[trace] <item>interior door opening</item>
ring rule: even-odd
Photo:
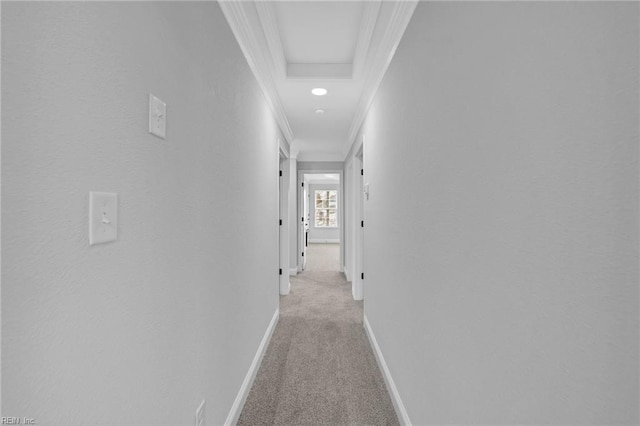
[[[290,161],[285,153],[280,149],[279,157],[278,198],[278,233],[279,263],[278,268],[279,280],[279,295],[285,295],[289,294],[290,288],[289,274],[290,254],[289,208],[290,166]]]
[[[300,173],[301,217],[300,230],[301,271],[330,271],[343,272],[343,257],[342,249],[343,227],[343,208],[342,173],[330,172],[305,171]]]

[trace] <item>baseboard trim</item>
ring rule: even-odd
[[[364,315],[364,326],[366,333],[374,352],[378,364],[382,372],[387,388],[388,389],[400,424],[407,426],[411,426],[412,424],[393,380],[389,369],[386,363],[366,315]]]
[[[298,269],[296,268],[291,268],[289,271],[289,275],[292,276],[296,276],[298,273]]]
[[[278,321],[279,317],[279,309],[276,310],[264,335],[256,353],[238,393],[236,397],[229,413],[224,423],[225,426],[231,426],[236,425],[256,376],[262,360]]]
[[[338,244],[340,243],[340,239],[309,239],[309,243],[320,244],[325,244],[323,243],[330,244]]]

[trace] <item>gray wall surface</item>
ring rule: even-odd
[[[390,66],[365,122],[365,168],[371,198],[365,202],[365,311],[413,424],[638,424],[638,198],[639,60],[638,3],[420,2]]]
[[[328,242],[339,242],[341,234],[340,226],[341,226],[340,220],[338,218],[338,223],[339,227],[335,228],[327,228],[315,227],[315,190],[334,190],[338,191],[338,209],[343,208],[340,206],[342,199],[340,192],[340,184],[309,184],[310,196],[310,220],[309,239],[318,242],[326,242],[323,240],[331,240]]]
[[[278,304],[278,263],[277,128],[262,94],[216,2],[116,2],[2,2],[2,415],[34,417],[39,424],[194,424],[195,409],[206,399],[207,424],[223,424]],[[90,190],[119,193],[119,233],[117,242],[88,247],[88,202]],[[148,133],[148,97],[150,92],[167,103],[167,140],[161,140]]]

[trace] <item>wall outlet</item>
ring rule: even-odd
[[[200,405],[197,409],[196,411],[195,422],[195,426],[205,426],[206,424],[205,411],[205,400],[203,400]]]

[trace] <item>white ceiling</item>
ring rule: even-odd
[[[352,63],[364,6],[360,1],[340,2],[325,2],[315,1],[303,2],[279,1],[274,4],[275,12],[285,57],[288,63],[327,63],[331,64]]]
[[[362,90],[362,79],[354,73],[354,63],[366,7],[373,8],[362,1],[280,1],[271,3],[274,10],[273,15],[279,40],[271,43],[272,49],[282,49],[286,70],[275,83],[292,131],[295,136],[292,149],[299,159],[324,160],[342,160],[344,146]],[[316,96],[310,93],[314,87],[326,88],[329,92],[323,96]],[[314,111],[319,108],[325,112],[320,115]],[[274,56],[281,56],[277,51]]]
[[[336,160],[340,161],[343,148],[355,111],[362,88],[361,82],[349,80],[328,80],[318,79],[296,80],[288,79],[278,84],[278,90],[288,119],[295,137],[292,150],[297,151],[299,158],[303,159],[308,158],[321,161]],[[310,89],[320,86],[328,90],[327,95],[320,97],[312,95]],[[322,108],[325,112],[321,115],[315,113],[315,108]]]
[[[343,161],[353,142],[371,101],[413,12],[416,2],[406,1],[351,0],[347,1],[326,0],[322,1],[291,0],[277,1],[236,1],[220,1],[221,7],[263,90],[290,147],[291,155],[302,161]],[[310,90],[320,86],[329,90],[325,96],[313,96]],[[324,110],[323,114],[315,113],[318,108]]]

